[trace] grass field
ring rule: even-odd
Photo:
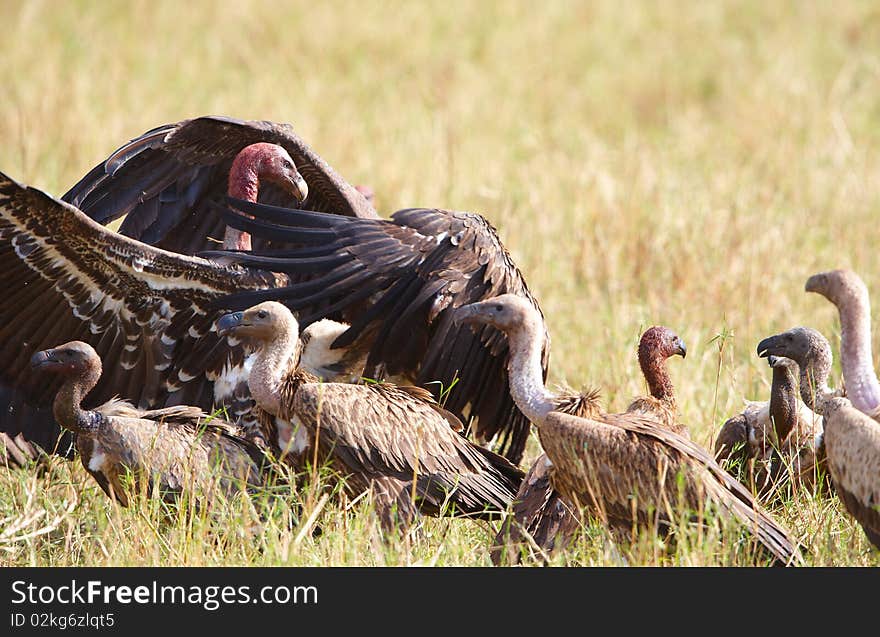
[[[670,325],[688,344],[688,357],[670,364],[683,416],[696,440],[709,447],[721,422],[742,408],[744,399],[765,400],[769,390],[769,368],[753,351],[759,339],[801,323],[820,329],[837,349],[840,328],[831,304],[802,290],[809,274],[846,266],[862,274],[874,298],[880,298],[880,90],[880,8],[870,2],[773,2],[450,2],[441,10],[419,2],[52,2],[0,0],[0,23],[6,25],[0,75],[0,171],[59,196],[119,144],[159,124],[209,113],[288,122],[350,182],[371,184],[383,213],[417,205],[478,211],[496,226],[544,309],[552,338],[551,381],[600,387],[609,410],[620,410],[645,388],[635,360],[636,338],[650,324]],[[254,513],[244,506],[167,521],[150,501],[125,509],[114,508],[78,464],[55,462],[45,474],[13,470],[0,474],[0,563],[20,565],[414,564],[487,565],[490,525],[432,518],[409,541],[384,545],[367,503],[322,502],[316,491],[265,502],[262,528],[254,533]],[[814,565],[879,565],[880,559],[838,501],[802,495],[773,510],[805,545],[807,562]],[[667,555],[655,541],[616,547],[599,526],[588,529],[570,550],[553,558],[557,564],[749,564],[749,555],[711,535],[695,536]],[[289,524],[293,500],[303,502],[302,520]],[[323,533],[315,538],[304,521],[312,512]],[[534,438],[527,459],[539,452]]]

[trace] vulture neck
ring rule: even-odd
[[[274,416],[279,416],[283,410],[281,386],[286,375],[298,367],[300,354],[298,330],[295,325],[290,324],[271,341],[263,344],[262,348],[257,352],[248,381],[250,391],[259,407]]]
[[[799,361],[800,369],[800,390],[802,401],[815,412],[822,414],[827,400],[839,395],[826,384],[830,373],[831,362],[826,355],[817,360],[811,360],[803,363]]]
[[[250,147],[246,147],[236,155],[229,172],[228,183],[228,196],[252,202],[257,202],[259,190],[259,179],[258,168],[260,157],[258,149]],[[251,237],[249,233],[227,226],[225,230],[223,248],[229,250],[252,250]]]
[[[797,382],[791,369],[787,366],[773,367],[773,373],[769,406],[769,413],[774,426],[777,441],[780,445],[788,436],[796,424],[797,418]]]
[[[511,395],[517,406],[530,421],[539,426],[554,407],[557,399],[545,388],[543,377],[542,356],[542,329],[537,320],[533,318],[508,333],[509,351],[508,371]]]
[[[65,428],[78,434],[90,434],[96,432],[101,417],[95,412],[84,410],[81,405],[83,398],[96,386],[101,374],[101,369],[99,365],[96,369],[92,368],[83,374],[78,376],[68,377],[56,395],[53,405],[53,414],[57,422]]]
[[[860,289],[838,302],[841,325],[841,365],[848,398],[859,411],[873,416],[880,413],[880,386],[873,366],[871,346],[870,305],[866,290]]]
[[[674,388],[666,366],[666,358],[655,351],[648,352],[640,348],[638,357],[641,370],[647,383],[651,395],[667,404],[674,409],[676,404]]]

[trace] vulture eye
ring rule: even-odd
[[[264,319],[267,317],[267,313],[265,310],[261,310],[257,312],[257,317],[260,319]]]
[[[495,311],[499,312],[503,311],[503,307],[501,304],[497,304],[494,309],[495,309]]]

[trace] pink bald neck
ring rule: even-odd
[[[270,143],[260,142],[245,147],[236,156],[229,171],[228,184],[228,196],[257,203],[259,193],[260,179],[267,177],[272,165],[271,158],[278,155],[281,151],[280,147]],[[252,250],[251,234],[227,226],[224,236],[224,249],[243,250]]]

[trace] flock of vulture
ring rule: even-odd
[[[550,340],[540,308],[491,224],[479,214],[439,209],[403,209],[384,219],[375,212],[370,189],[349,184],[284,124],[203,117],[155,128],[120,147],[59,199],[0,174],[0,436],[6,465],[33,466],[42,454],[77,457],[106,494],[124,506],[139,487],[172,499],[189,489],[208,501],[250,491],[282,476],[304,483],[318,466],[330,466],[344,498],[369,493],[386,534],[408,530],[421,516],[451,515],[500,523],[491,550],[493,564],[513,564],[532,554],[544,560],[567,545],[586,522],[598,520],[624,541],[635,529],[674,540],[678,523],[719,526],[753,546],[756,564],[803,565],[802,546],[763,507],[784,491],[805,488],[839,499],[880,549],[880,385],[872,366],[869,297],[859,276],[845,269],[815,274],[805,286],[838,306],[841,323],[841,359],[845,389],[827,386],[833,355],[828,341],[814,329],[797,327],[765,339],[756,348],[773,370],[769,401],[751,404],[724,424],[711,452],[692,441],[680,417],[666,361],[686,354],[685,343],[669,328],[654,325],[641,335],[637,360],[651,395],[636,397],[624,413],[605,412],[598,391],[553,393],[546,388]],[[543,452],[525,473],[520,467],[531,425],[536,427]],[[117,232],[105,225],[124,217]]]

